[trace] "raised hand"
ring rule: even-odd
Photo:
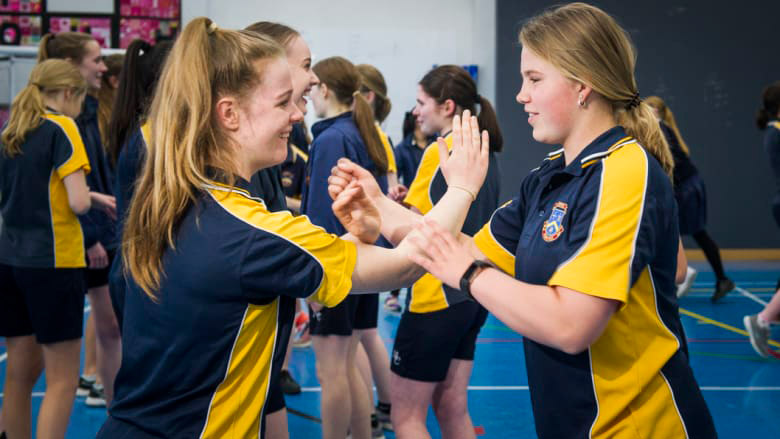
[[[365,190],[355,179],[338,192],[332,206],[334,214],[349,233],[356,237],[362,242],[372,244],[376,241],[380,234],[381,218],[375,203],[367,196]]]
[[[471,115],[470,110],[465,110],[462,117],[456,115],[453,119],[453,125],[452,129],[453,139],[452,152],[448,152],[445,140],[441,137],[437,139],[440,155],[440,169],[445,179],[450,187],[456,187],[468,191],[475,198],[483,183],[487,173],[489,158],[489,137],[486,130],[480,135],[477,118]]]

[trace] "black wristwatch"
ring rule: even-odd
[[[470,290],[472,282],[480,272],[487,268],[492,268],[493,266],[489,263],[483,260],[475,259],[471,264],[466,270],[462,276],[460,280],[460,290],[467,295],[467,297],[472,300],[475,300]]]

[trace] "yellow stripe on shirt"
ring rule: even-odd
[[[54,263],[54,268],[86,268],[85,247],[82,227],[77,217],[70,207],[67,191],[63,181],[56,170],[51,171],[49,185],[49,205],[52,228]],[[69,162],[74,163],[72,158]]]
[[[416,208],[423,214],[431,210],[433,206],[433,201],[430,195],[431,184],[440,166],[439,149],[435,142],[432,142],[425,150],[421,159],[417,172],[406,196],[404,202]],[[448,149],[451,150],[452,146],[452,134],[450,133],[445,139]]]
[[[568,260],[560,265],[548,282],[548,285],[559,285],[590,295],[627,302],[630,287],[631,265],[634,252],[635,242],[643,212],[648,173],[648,160],[645,152],[639,144],[635,143],[618,149],[602,160],[602,171],[597,206],[589,236],[580,249]]]
[[[493,234],[491,228],[492,217],[491,220],[481,228],[474,237],[474,243],[477,247],[488,259],[494,265],[509,275],[515,277],[516,258],[514,253],[500,244]]]
[[[387,156],[388,166],[387,173],[397,173],[397,167],[393,149],[390,143],[389,138],[378,123],[375,123],[376,128],[384,148]]]
[[[57,168],[57,173],[61,179],[80,169],[82,169],[88,174],[91,170],[84,144],[75,121],[71,118],[67,116],[57,114],[47,113],[43,117],[59,126],[63,131],[71,145],[73,152],[69,159]]]
[[[305,292],[310,298],[328,307],[337,306],[347,295],[352,287],[352,274],[356,266],[357,249],[355,244],[341,239],[336,235],[328,233],[322,228],[312,224],[306,216],[293,216],[289,211],[269,212],[264,204],[259,200],[248,197],[235,189],[213,186],[209,188],[214,199],[232,215],[251,226],[283,239],[315,259],[323,271],[322,281],[315,291]]]
[[[261,414],[266,403],[269,390],[273,355],[275,350],[278,316],[278,298],[268,305],[248,305],[231,352],[226,375],[217,388],[210,403],[206,423],[200,437],[204,439],[232,439],[255,438],[260,436]]]

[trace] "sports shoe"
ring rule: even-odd
[[[294,333],[292,343],[293,348],[305,348],[311,346],[311,337],[309,331],[309,317],[304,311],[299,311],[296,315],[294,323]]]
[[[744,325],[749,335],[750,342],[755,351],[761,356],[765,358],[769,356],[769,344],[770,326],[765,327],[760,324],[758,320],[758,315],[746,315],[743,319]]]
[[[371,417],[371,421],[372,439],[384,439],[385,437],[383,428],[380,422],[379,422],[375,413],[372,413]]]
[[[690,266],[687,266],[685,278],[683,282],[677,286],[677,297],[680,298],[684,297],[689,292],[698,273],[697,270]]]
[[[400,313],[402,309],[397,297],[391,294],[389,294],[385,299],[384,303],[384,307],[386,311],[393,313]]]
[[[82,375],[79,378],[78,389],[77,387],[76,395],[79,397],[87,397],[95,384],[96,378],[92,377],[91,379]]]
[[[288,370],[281,370],[279,378],[279,383],[282,390],[284,394],[293,395],[300,394],[302,390],[300,385],[295,380],[291,375]]]
[[[727,278],[723,279],[719,279],[716,284],[716,288],[711,298],[711,302],[715,303],[727,295],[731,291],[735,289],[735,283],[730,279]]]
[[[378,405],[375,410],[376,419],[377,419],[381,427],[386,431],[394,431],[392,425],[391,419],[390,417],[390,413],[382,410]]]
[[[105,398],[104,389],[102,385],[98,384],[94,384],[91,389],[86,399],[85,404],[89,407],[95,407],[97,408],[102,407],[106,407],[106,402]]]

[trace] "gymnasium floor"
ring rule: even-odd
[[[691,293],[681,300],[682,318],[688,338],[693,368],[713,416],[721,438],[780,437],[780,360],[760,358],[754,353],[742,329],[742,315],[757,312],[762,308],[754,299],[768,301],[780,272],[780,262],[766,263],[729,263],[726,268],[739,287],[754,295],[753,299],[734,291],[716,306],[708,301],[715,280],[705,263],[692,263],[700,272]],[[479,438],[535,438],[521,343],[521,337],[491,317],[483,328],[478,341],[477,355],[469,393],[470,411]],[[314,370],[314,356],[311,348],[295,351],[291,363],[291,371],[305,389],[301,395],[287,397],[288,407],[308,416],[289,415],[290,438],[318,438],[321,433],[319,424],[308,417],[319,418],[319,389]],[[104,410],[87,408],[79,398],[74,409],[67,439],[92,438],[106,416]],[[391,339],[400,317],[380,311],[380,330],[390,350],[392,344]],[[36,387],[33,403],[34,417],[39,407],[44,386],[42,380]],[[0,378],[5,374],[5,343],[0,338]],[[432,412],[428,419],[428,425],[434,439],[440,437]],[[774,327],[774,340],[780,340],[780,331]],[[0,401],[2,401],[2,385],[0,381]]]

